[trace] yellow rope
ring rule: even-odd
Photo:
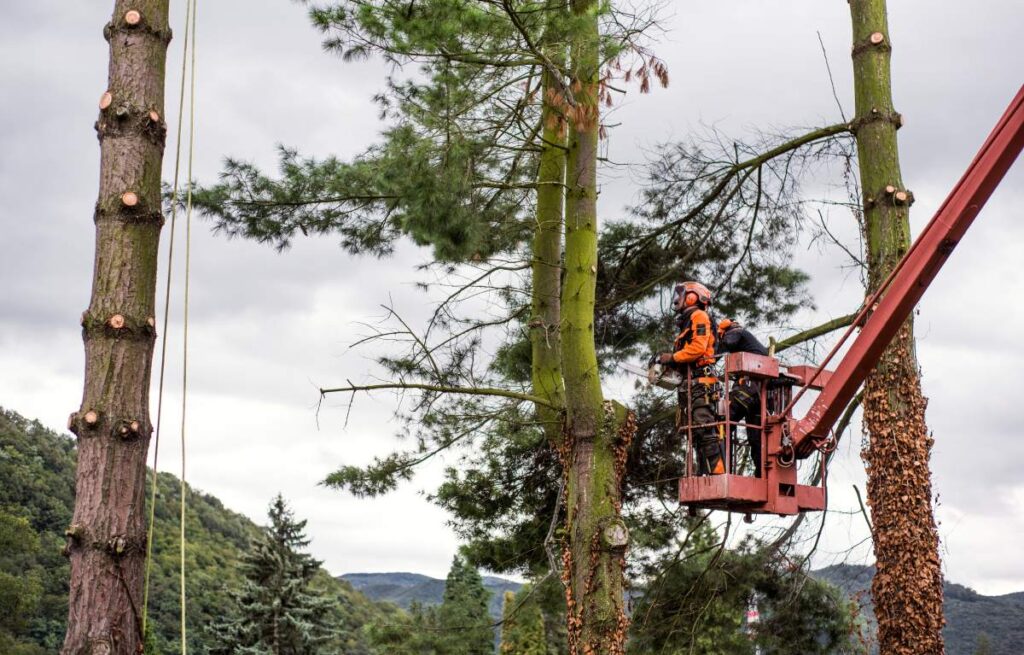
[[[191,36],[190,28],[191,2],[186,2],[186,11],[178,110],[173,181],[171,201],[171,219],[162,329],[161,353],[160,358],[156,423],[154,433],[154,450],[147,534],[147,546],[142,609],[142,635],[144,640],[146,634],[148,614],[148,604],[152,566],[152,556],[157,485],[157,470],[163,399],[169,319],[170,296],[174,256],[174,245],[176,229],[178,195],[185,93],[187,55]]]
[[[186,600],[186,563],[185,559],[186,541],[186,500],[187,496],[186,475],[186,411],[187,389],[188,352],[189,298],[190,271],[193,177],[192,173],[194,156],[195,124],[196,32],[197,0],[190,0],[192,41],[191,45],[190,78],[189,143],[188,152],[186,210],[185,276],[184,285],[182,406],[181,418],[180,535],[180,607],[181,651],[182,655],[187,655]]]

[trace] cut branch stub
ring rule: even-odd
[[[907,205],[912,204],[913,200],[913,196],[912,192],[905,190],[899,190],[894,195],[894,200],[896,204],[903,205]]]
[[[112,647],[108,639],[100,638],[92,642],[89,655],[110,655],[112,651]]]
[[[108,540],[107,544],[108,550],[112,555],[120,555],[124,553],[127,547],[128,543],[124,536],[117,535]]]
[[[126,12],[124,16],[124,22],[128,25],[133,26],[138,25],[141,21],[142,16],[138,10],[133,9]]]
[[[146,318],[146,322],[147,326],[151,329],[155,329],[156,325],[156,322],[155,317],[151,316]]]
[[[157,123],[157,124],[161,122],[161,118],[159,113],[155,110],[150,110],[148,114],[149,120],[153,123]]]
[[[108,324],[111,328],[116,329],[122,329],[125,325],[125,316],[118,314],[113,314],[108,320]]]
[[[607,549],[614,550],[624,550],[628,544],[629,538],[629,533],[627,527],[621,519],[616,519],[604,527],[601,534],[601,538],[604,545]]]
[[[131,191],[127,191],[122,194],[121,199],[123,205],[127,207],[133,207],[137,205],[139,201],[139,197],[135,192]]]
[[[895,186],[891,185],[887,185],[885,188],[885,193],[889,195],[890,195],[894,194],[897,190]]]
[[[101,96],[99,103],[99,107],[102,111],[106,109],[111,105],[113,100],[113,94],[109,91],[105,91]]]
[[[73,428],[77,419],[77,412],[72,412],[69,416],[67,424],[67,428],[70,432]]]
[[[128,440],[138,436],[141,428],[141,423],[137,420],[135,420],[122,422],[118,427],[117,432],[118,436],[124,440]]]
[[[83,419],[87,427],[94,427],[98,422],[99,418],[98,413],[94,410],[90,410],[85,413]]]
[[[879,32],[873,32],[869,38],[870,42],[874,45],[879,45],[885,41],[885,37],[883,33]]]

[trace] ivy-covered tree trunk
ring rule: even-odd
[[[914,339],[912,317],[903,326],[866,382],[863,404],[868,443],[864,453],[868,477],[868,502],[871,506],[877,571],[872,586],[880,652],[890,655],[943,654],[943,599],[938,537],[933,511],[929,462],[932,442],[925,420],[926,401],[922,393]],[[864,209],[869,287],[875,290],[909,248],[909,209],[913,196],[902,186],[896,132],[902,120],[891,104],[890,45],[885,0],[851,0],[856,117],[854,123],[857,142]]]
[[[566,475],[566,548],[563,555],[567,589],[569,651],[573,655],[619,654],[623,652],[628,620],[623,609],[623,566],[628,534],[620,518],[621,478],[627,438],[619,438],[620,425],[626,426],[626,411],[604,402],[596,353],[594,327],[597,270],[597,155],[599,128],[598,81],[599,56],[598,5],[592,0],[578,0],[571,5],[576,19],[571,44],[572,87],[577,103],[571,116],[566,181],[567,185],[564,287],[562,291],[562,359],[566,399],[566,434],[562,454]]]
[[[71,566],[68,628],[62,652],[67,655],[138,654],[142,641],[140,623],[145,549],[144,488],[148,445],[152,429],[147,405],[155,334],[154,308],[159,235],[163,221],[161,209],[161,167],[166,129],[163,115],[166,50],[169,41],[168,0],[116,0],[111,21],[103,31],[110,45],[109,86],[100,101],[100,114],[96,126],[101,148],[100,187],[95,212],[96,250],[91,301],[82,319],[85,354],[85,378],[82,405],[69,419],[69,428],[79,437],[75,509],[66,544]]]

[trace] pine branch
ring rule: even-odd
[[[471,395],[502,397],[544,405],[558,412],[559,408],[546,399],[529,394],[504,389],[481,387],[463,387],[417,383],[410,383],[398,382],[367,385],[357,385],[351,384],[345,387],[329,388],[320,388],[321,397],[330,393],[368,391],[387,389],[418,390],[432,391],[440,393],[447,393]]]

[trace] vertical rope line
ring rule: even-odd
[[[143,643],[146,635],[148,614],[148,603],[152,565],[152,556],[157,485],[157,470],[162,413],[170,306],[170,295],[172,283],[173,261],[177,214],[178,194],[185,92],[187,55],[191,36],[190,27],[191,3],[186,1],[186,13],[179,96],[173,181],[171,200],[171,221],[167,260],[167,275],[165,288],[162,325],[156,422],[154,432],[154,448],[146,546],[146,562],[143,597],[141,630]]]
[[[181,651],[182,655],[187,655],[186,600],[186,502],[187,496],[186,473],[186,420],[188,364],[189,304],[191,245],[194,144],[195,138],[196,40],[196,26],[197,0],[190,0],[191,8],[191,25],[192,37],[190,59],[190,88],[189,137],[187,175],[184,286],[183,329],[183,364],[182,387],[181,438],[180,515],[180,613]]]

